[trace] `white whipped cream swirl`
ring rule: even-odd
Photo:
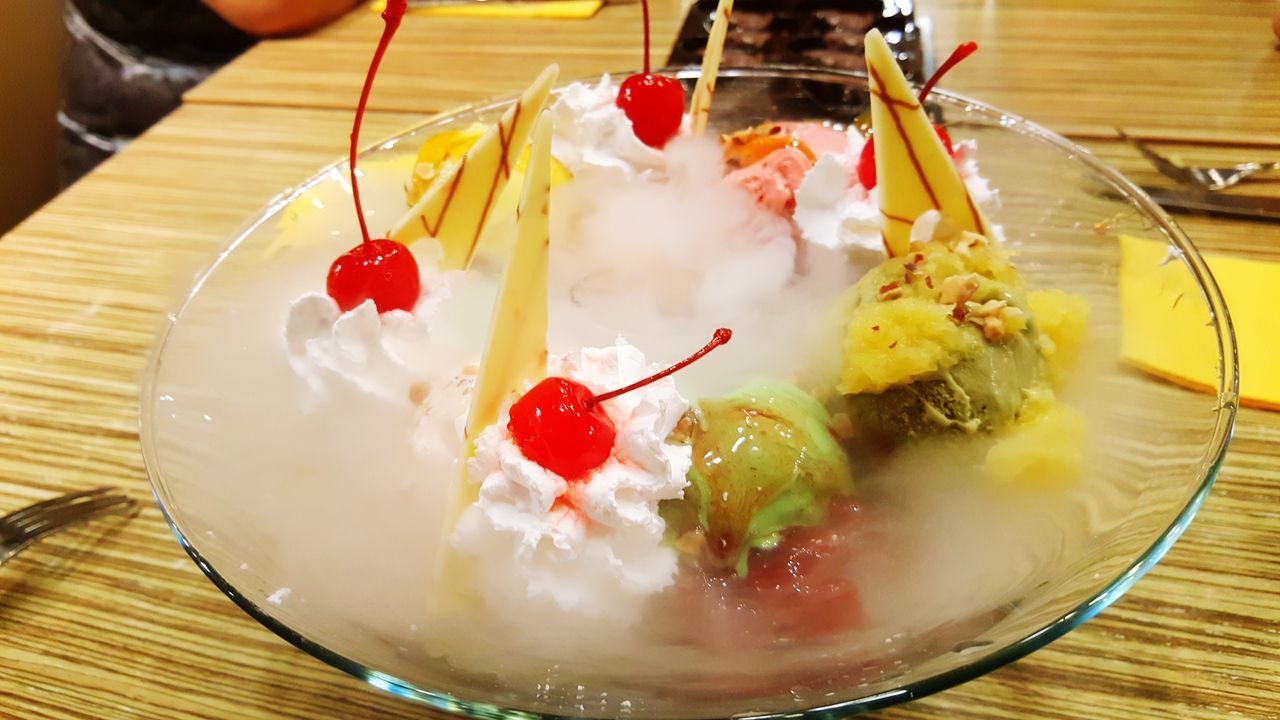
[[[606,173],[628,177],[663,166],[662,152],[646,145],[637,138],[630,121],[616,103],[618,88],[606,73],[596,85],[573,82],[561,92],[551,109],[554,121],[553,154],[579,180],[583,174]]]
[[[861,249],[882,252],[878,188],[866,189],[856,182],[851,185],[849,169],[855,167],[865,141],[854,129],[845,134],[849,141],[849,151],[842,154],[824,153],[809,172],[796,192],[795,220],[807,242],[835,249]],[[979,174],[976,157],[977,143],[971,139],[954,143],[954,162],[975,204],[985,211],[998,205],[997,192],[991,188],[988,180]]]
[[[410,403],[413,386],[436,379],[429,377],[430,368],[440,365],[431,332],[430,317],[449,293],[444,276],[437,276],[429,286],[424,278],[424,295],[412,311],[394,310],[379,314],[371,299],[349,311],[342,312],[335,301],[326,294],[316,292],[306,293],[292,302],[286,321],[284,332],[289,362],[295,373],[307,383],[314,400],[352,389],[394,403]]]
[[[669,377],[603,404],[618,433],[610,460],[582,481],[570,482],[524,457],[507,428],[507,415],[481,433],[467,471],[472,481],[481,483],[479,500],[463,513],[451,541],[460,551],[475,558],[479,587],[486,601],[527,610],[531,601],[566,613],[625,622],[637,619],[643,599],[671,585],[677,569],[676,552],[662,544],[665,524],[658,512],[659,501],[682,497],[691,460],[691,448],[664,442],[689,406]],[[583,349],[579,359],[560,355],[549,360],[549,374],[576,380],[598,393],[626,385],[656,370],[637,348],[619,338],[613,347]]]

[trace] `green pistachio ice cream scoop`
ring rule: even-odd
[[[817,400],[790,384],[759,380],[723,397],[699,401],[688,437],[693,449],[693,466],[689,473],[690,486],[681,500],[664,502],[663,511],[670,531],[679,536],[701,527],[711,552],[741,575],[745,575],[751,550],[772,548],[781,540],[780,533],[790,527],[816,525],[824,520],[832,498],[854,493],[854,483],[847,456],[830,430],[831,417]]]

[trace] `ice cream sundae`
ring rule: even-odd
[[[957,548],[1003,556],[1001,576],[982,580],[1004,590],[1033,576],[992,518],[1011,516],[1000,490],[1068,489],[1082,472],[1083,422],[1059,396],[1086,329],[1083,301],[1024,279],[997,225],[997,194],[981,174],[976,142],[954,139],[925,112],[932,81],[918,92],[908,84],[879,32],[866,35],[871,132],[850,120],[780,118],[744,127],[719,127],[711,110],[719,52],[709,47],[701,81],[688,95],[679,80],[649,68],[619,81],[608,76],[555,89],[558,69],[552,65],[495,118],[424,137],[399,185],[401,217],[370,229],[362,211],[355,151],[361,118],[378,64],[405,8],[392,1],[356,115],[349,172],[362,237],[281,314],[285,353],[312,413],[381,413],[405,425],[390,442],[416,457],[412,478],[429,502],[429,553],[400,559],[422,566],[421,613],[437,632],[434,648],[465,670],[511,655],[514,678],[556,662],[601,677],[693,666],[710,655],[806,643],[835,647],[851,638],[938,623],[938,594],[952,596],[951,614],[986,611],[997,594],[981,594],[940,558]],[[491,653],[449,637],[483,633]],[[942,73],[976,48],[963,45]]]

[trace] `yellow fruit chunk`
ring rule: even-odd
[[[429,138],[419,150],[407,194],[408,201],[411,206],[416,203],[438,178],[444,174],[464,156],[484,134],[488,126],[477,123],[463,129],[442,132]],[[511,180],[505,186],[490,214],[490,222],[494,222],[508,212],[514,213],[519,197],[530,150],[527,145],[520,154],[513,167]],[[553,188],[571,179],[572,175],[568,168],[553,157],[551,161],[551,184]]]
[[[1060,488],[1078,481],[1082,474],[1085,425],[1083,417],[1074,409],[1059,402],[1048,400],[1042,406],[1030,409],[989,449],[985,463],[985,471],[989,478],[1000,483],[1032,488]]]
[[[1040,335],[1041,351],[1047,362],[1055,381],[1060,380],[1074,365],[1084,345],[1089,311],[1088,305],[1082,297],[1054,289],[1043,289],[1028,292],[1028,303]]]
[[[442,254],[441,266],[445,269],[464,269],[470,264],[485,224],[504,188],[513,175],[512,165],[527,141],[535,120],[547,105],[552,86],[558,75],[558,66],[553,64],[543,71],[535,81],[484,135],[477,140],[456,164],[448,164],[423,195],[389,233],[392,239],[408,244],[424,237],[433,237],[440,243]]]
[[[739,131],[721,138],[725,165],[730,168],[742,168],[755,164],[775,151],[784,147],[795,147],[812,163],[817,163],[817,157],[811,148],[805,142],[775,123],[766,123],[759,126]]]
[[[967,332],[951,318],[949,308],[930,299],[915,297],[904,297],[890,302],[873,302],[860,309],[854,322],[850,323],[845,340],[845,360],[838,389],[845,394],[877,393],[952,366],[981,342],[975,333]]]
[[[480,123],[476,123],[466,128],[439,133],[426,140],[419,150],[407,194],[407,199],[410,206],[418,202],[435,181],[454,165],[458,163],[467,151],[484,135],[488,126]]]
[[[960,229],[988,236],[988,225],[981,212],[973,202],[951,158],[880,32],[874,29],[865,36],[865,52],[870,82],[872,124],[884,244],[890,256],[900,256],[909,251],[911,226],[920,215],[931,209],[938,210]]]

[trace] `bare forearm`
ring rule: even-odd
[[[203,0],[203,2],[231,24],[250,34],[260,37],[287,35],[305,32],[323,25],[339,17],[356,5],[359,0]]]

